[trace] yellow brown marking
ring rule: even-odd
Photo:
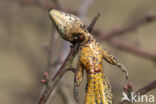
[[[77,17],[71,14],[70,14],[55,10],[51,10],[50,12],[50,16],[52,20],[56,26],[58,31],[62,37],[64,39],[72,43],[74,43],[77,38],[79,38],[81,41],[79,49],[79,58],[78,63],[77,70],[75,74],[74,81],[74,96],[77,102],[78,102],[78,86],[79,88],[81,81],[82,83],[83,75],[83,69],[85,69],[87,73],[87,82],[86,93],[85,104],[112,104],[112,97],[111,86],[106,75],[104,73],[103,65],[102,63],[104,58],[109,64],[116,65],[119,67],[127,74],[126,70],[122,64],[120,64],[116,58],[105,50],[103,50],[101,46],[95,39],[88,31],[87,28],[83,22]]]

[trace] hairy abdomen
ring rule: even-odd
[[[85,104],[112,104],[112,98],[111,87],[109,82],[107,76],[105,76],[103,72],[99,72],[97,73],[87,73],[87,87]]]

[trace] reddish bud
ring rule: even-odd
[[[48,79],[48,73],[46,72],[44,72],[43,75],[45,79]]]
[[[128,88],[132,89],[133,87],[132,83],[129,83],[128,86]]]

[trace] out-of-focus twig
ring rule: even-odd
[[[55,9],[60,10],[71,13],[75,13],[74,14],[77,12],[69,10],[59,6],[62,6],[57,2],[53,2],[55,3],[50,2],[47,0],[12,0],[10,1],[15,1],[21,3],[25,5],[25,4],[30,5],[35,5],[44,9],[47,10]]]
[[[125,35],[125,33],[130,32],[136,29],[137,29],[142,26],[146,24],[156,20],[156,14],[152,15],[148,15],[131,24],[131,25],[126,26],[120,29],[116,29],[109,31],[111,32],[106,33],[102,32],[102,31],[97,29],[96,31],[96,28],[93,32],[98,35],[99,38],[97,39],[102,40],[108,40],[115,37],[116,36]]]
[[[14,1],[21,2],[19,3],[30,5],[35,5],[43,8],[47,10],[51,9],[52,8],[60,9],[52,3],[47,1],[47,0],[42,1],[40,0],[12,0]]]
[[[47,71],[45,71],[49,73],[47,74],[54,73],[52,71],[54,64],[54,59],[55,49],[55,45],[57,41],[57,36],[56,31],[53,25],[52,26],[52,30],[51,34],[49,47],[48,50],[48,60]]]
[[[134,97],[135,95],[137,99],[138,95],[143,95],[156,88],[156,80],[153,80],[152,82],[141,88],[135,92]],[[130,100],[131,98],[131,93],[133,88],[132,84],[127,84],[129,85],[125,85],[123,88],[124,90],[127,94]],[[125,100],[124,100],[118,104],[130,104],[133,103]]]
[[[80,18],[80,19],[85,21],[86,20],[86,16],[90,8],[94,1],[95,0],[83,0],[80,6],[78,11],[78,15]]]
[[[48,63],[46,72],[47,72],[50,77],[49,80],[51,79],[53,74],[56,70],[57,69],[58,69],[55,64],[56,60],[53,60],[56,58],[55,54],[56,52],[55,47],[57,40],[57,35],[56,30],[53,24],[52,26],[52,30],[50,40],[50,44],[48,50]],[[44,5],[47,4],[52,4],[52,3],[48,3],[47,1],[42,1],[41,3],[41,0],[36,0],[35,1],[30,3],[30,4],[32,3],[38,4],[38,6],[44,6],[44,8],[49,10],[50,9],[54,8],[58,9],[62,9],[64,8],[63,5],[62,6],[58,0],[52,0],[53,3],[53,4],[54,5]],[[49,95],[50,97],[52,90],[54,93],[53,88],[51,88],[53,85],[55,88],[55,84],[56,85],[54,81],[53,82],[49,81],[48,82],[50,87],[45,87],[47,88],[43,90],[45,91],[44,92],[38,102],[39,103],[44,103],[48,101],[45,99],[49,99]],[[61,95],[65,95],[63,90],[65,89],[60,88],[63,86],[61,86],[55,91],[59,91],[60,96]],[[64,101],[70,101],[65,97],[67,96],[61,96]],[[56,61],[59,62],[60,62],[62,58],[61,57]],[[59,66],[59,64],[56,65]],[[65,69],[64,73],[66,71]],[[41,80],[44,81],[44,80],[45,79]],[[34,2],[36,1],[36,3]]]
[[[142,88],[138,90],[137,90],[135,94],[137,95],[139,93],[141,95],[145,94],[153,89],[155,89],[156,87],[156,80],[153,81],[147,85]]]
[[[115,39],[115,40],[111,38],[115,38],[116,36],[125,35],[126,33],[134,30],[141,26],[151,22],[155,20],[156,20],[156,16],[155,14],[153,15],[149,15],[141,19],[134,23],[133,24],[121,29],[112,30],[110,33],[105,33],[102,31],[97,29],[92,32],[96,34],[98,39],[103,41],[104,40],[108,41],[112,46],[125,51],[128,52],[132,53],[139,56],[154,60],[156,60],[156,54],[154,53],[143,50],[141,50],[133,46],[131,46],[125,43],[120,41],[121,40]]]
[[[65,72],[69,70],[73,70],[72,71],[76,69],[72,68],[72,61],[76,54],[78,50],[79,46],[79,42],[76,42],[74,46],[72,47],[70,52],[67,57],[63,63],[61,67],[54,77],[53,77],[51,82],[50,79],[48,83],[48,87],[46,87],[46,88],[39,99],[37,103],[38,104],[45,104],[49,97],[56,85],[59,81]]]
[[[150,59],[155,60],[156,60],[156,54],[154,53],[139,49],[139,48],[129,45],[127,43],[119,41],[120,40],[115,39],[111,39],[109,42],[110,44],[118,49],[120,49],[130,53],[132,53],[139,56]]]

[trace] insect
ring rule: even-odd
[[[74,78],[74,87],[73,92],[74,90],[74,96],[77,102],[78,102],[78,88],[83,79],[84,68],[86,70],[87,76],[86,96],[85,100],[85,104],[112,104],[112,98],[111,85],[109,82],[107,77],[104,73],[103,64],[102,65],[103,59],[109,63],[118,67],[126,74],[126,77],[128,77],[128,73],[127,73],[126,69],[123,64],[120,64],[116,57],[111,54],[102,48],[102,47],[99,42],[97,42],[95,38],[88,32],[87,27],[79,18],[71,14],[60,11],[54,9],[50,11],[50,17],[55,25],[58,31],[62,38],[72,43],[73,43],[77,40],[75,39],[80,39],[81,41],[80,43],[79,52],[78,50],[79,57],[78,61],[77,68]],[[82,41],[81,38],[82,36],[83,38],[83,40]]]

